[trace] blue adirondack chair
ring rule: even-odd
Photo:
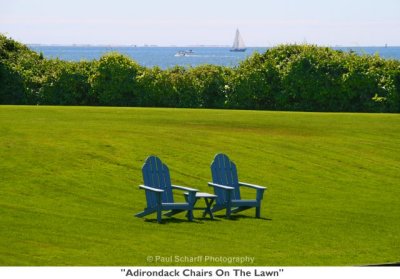
[[[260,219],[260,210],[264,192],[267,187],[264,187],[239,181],[236,166],[228,157],[227,155],[221,153],[216,155],[211,165],[212,179],[213,182],[209,182],[208,185],[214,188],[214,192],[217,196],[216,203],[212,210],[214,212],[221,210],[226,208],[226,214],[227,218],[230,218],[232,212],[235,213],[251,208],[256,208],[256,217]],[[241,199],[240,190],[241,186],[252,188],[256,190],[256,198],[253,200],[247,200]]]
[[[193,209],[195,201],[195,195],[198,190],[186,187],[174,185],[171,184],[170,176],[168,167],[156,156],[149,156],[146,160],[142,168],[142,170],[144,185],[140,185],[139,188],[145,190],[145,192],[147,203],[147,207],[141,212],[134,215],[137,217],[142,217],[157,212],[157,220],[159,224],[162,219],[162,211],[170,211],[163,215],[169,216],[169,217],[181,212],[187,211],[187,217],[190,222],[193,218]],[[173,193],[172,189],[182,190],[188,193],[187,202],[178,203],[174,202]]]

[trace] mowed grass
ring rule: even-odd
[[[360,265],[400,261],[400,115],[378,114],[305,113],[248,111],[133,108],[0,106],[0,265],[119,265],[221,265],[221,263],[177,263],[147,262],[147,256],[246,256],[255,258],[254,265],[329,265]],[[215,221],[201,218],[201,212],[195,212],[196,220],[188,223],[183,213],[160,224],[155,223],[155,214],[146,219],[135,218],[134,214],[145,208],[145,193],[137,187],[142,183],[141,168],[148,154],[158,155],[169,167],[173,183],[211,192],[206,182],[211,180],[210,163],[217,152],[225,152],[236,163],[240,180],[268,187],[262,206],[262,219],[254,219],[254,210],[245,211],[230,221],[218,214]],[[182,201],[182,192],[174,192],[177,199]],[[247,198],[253,195],[252,190],[244,192]]]

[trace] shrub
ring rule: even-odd
[[[147,106],[170,107],[259,109],[280,110],[325,111],[378,112],[400,112],[400,61],[383,59],[376,55],[358,55],[353,52],[336,51],[330,48],[310,45],[283,45],[272,48],[261,54],[255,53],[233,68],[210,65],[203,65],[191,68],[177,67],[163,70],[158,67],[144,68],[128,57],[117,53],[109,53],[98,60],[77,62],[69,62],[56,59],[45,59],[42,54],[38,54],[21,44],[0,34],[0,104],[98,105],[117,106]]]
[[[8,65],[4,63],[0,62],[0,104],[26,104],[26,101],[23,80],[19,73],[13,69]]]
[[[198,101],[199,107],[206,108],[221,108],[225,106],[225,101],[226,97],[225,90],[225,86],[227,83],[227,78],[231,72],[228,68],[225,68],[221,66],[209,65],[201,65],[188,70],[188,74]]]
[[[91,94],[94,100],[98,100],[98,105],[121,106],[134,106],[138,104],[138,95],[137,86],[135,81],[138,74],[142,69],[139,65],[128,57],[117,53],[110,53],[100,58],[95,66],[93,74],[90,78],[91,90]]]
[[[84,62],[73,63],[67,62],[62,65],[59,70],[54,73],[54,75],[48,76],[48,79],[42,89],[41,94],[43,103],[54,105],[92,105],[98,103],[98,100],[94,99],[90,93],[90,85],[88,81],[91,71],[91,62]]]
[[[257,53],[240,63],[233,73],[228,85],[226,88],[227,102],[227,106],[232,108],[247,109],[268,109],[272,110],[276,109],[277,103],[277,93],[281,92],[281,83],[279,73],[276,66],[270,58]]]

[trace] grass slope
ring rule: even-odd
[[[254,265],[356,265],[400,261],[400,116],[384,114],[344,114],[172,109],[0,106],[0,265],[160,265],[164,263],[146,262],[147,256],[255,256]],[[152,215],[148,220],[134,218],[133,214],[143,209],[145,205],[144,192],[138,189],[138,184],[142,183],[141,167],[147,155],[156,154],[169,166],[173,183],[197,188],[203,191],[211,191],[205,183],[210,180],[210,164],[216,152],[225,152],[236,162],[241,180],[269,187],[262,206],[262,219],[254,219],[254,210],[245,212],[232,220],[217,218],[215,222],[200,218],[191,223],[187,222],[183,213],[159,226]],[[249,198],[253,192],[245,192]],[[186,263],[165,263],[181,265]]]

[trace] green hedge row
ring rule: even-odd
[[[147,68],[141,66],[128,57],[117,53],[109,53],[98,60],[75,62],[62,61],[57,59],[44,59],[42,55],[30,50],[25,46],[0,34],[0,104],[87,105],[165,107],[212,108],[226,108],[272,110],[327,111],[369,112],[400,112],[400,61],[383,59],[378,56],[362,55],[334,50],[330,48],[307,45],[283,45],[270,49],[262,54],[256,53],[233,68],[211,65],[203,65],[191,68],[175,67],[164,70],[157,67]]]

